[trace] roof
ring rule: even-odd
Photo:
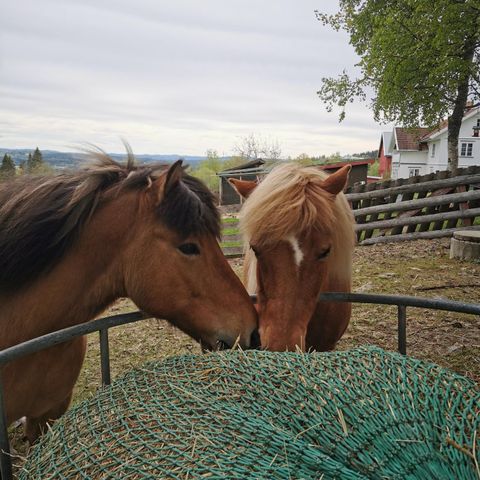
[[[365,159],[367,160],[356,161],[350,162],[352,161],[347,161],[334,163],[324,164],[318,164],[314,166],[321,166],[322,169],[326,170],[337,169],[342,167],[346,165],[351,165],[352,167],[357,166],[363,165],[367,165],[371,164],[375,162],[375,159]]]
[[[431,139],[436,137],[447,130],[448,126],[448,120],[443,120],[438,126],[433,129],[430,129],[427,133],[422,136],[422,141],[427,141]],[[476,107],[471,107],[466,110],[462,119],[462,122],[467,119],[472,117],[480,112],[480,108]]]
[[[265,163],[264,159],[258,158],[260,159],[255,159],[243,164],[230,168],[221,171],[219,174],[231,172],[235,172],[239,170],[258,168],[264,165]]]
[[[424,135],[431,131],[431,129],[423,127],[417,128],[407,128],[395,127],[394,130],[396,150],[420,150],[420,141]]]
[[[410,128],[394,127],[393,132],[382,132],[379,147],[379,155],[383,144],[385,156],[392,155],[392,149],[414,151],[421,150],[423,145],[424,149],[427,141],[435,139],[439,135],[445,132],[448,127],[448,120],[442,120],[436,127],[432,128],[423,127],[417,128]],[[480,112],[480,107],[469,107],[465,112],[462,121],[472,117]]]

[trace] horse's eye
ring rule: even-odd
[[[200,254],[200,250],[197,244],[193,243],[184,243],[186,244],[181,244],[178,248],[183,254],[188,255],[198,255]]]
[[[328,248],[322,252],[318,254],[317,259],[318,260],[322,260],[326,258],[327,258],[330,253],[331,248],[330,247]]]

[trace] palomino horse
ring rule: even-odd
[[[153,316],[167,319],[207,347],[230,346],[237,342],[246,349],[257,336],[257,314],[245,289],[228,264],[218,244],[220,222],[213,196],[201,182],[185,173],[180,161],[168,168],[158,165],[135,166],[133,156],[129,150],[127,163],[124,167],[99,150],[92,165],[74,173],[54,176],[22,178],[0,185],[0,350],[38,336],[92,319],[119,297],[130,297],[139,308]],[[59,418],[67,409],[85,354],[85,339],[79,338],[7,364],[1,372],[5,393],[7,424],[26,415],[25,434],[33,442],[44,428],[47,421]]]
[[[303,167],[293,164],[284,164],[273,169],[261,183],[231,179],[230,182],[246,200],[240,213],[240,225],[245,238],[246,250],[244,269],[245,284],[250,293],[258,294],[259,328],[262,346],[271,350],[293,349],[297,347],[321,351],[333,349],[347,327],[351,313],[351,304],[318,301],[319,293],[328,291],[349,292],[351,287],[351,267],[354,244],[354,222],[351,210],[342,192],[347,182],[350,166],[346,166],[329,176],[316,167]]]

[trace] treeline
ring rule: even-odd
[[[41,152],[38,147],[31,153],[29,153],[27,159],[20,162],[20,163],[17,167],[12,157],[12,156],[7,153],[4,154],[0,168],[0,180],[3,180],[11,178],[17,175],[28,174],[44,174],[51,173],[52,169],[44,160]]]

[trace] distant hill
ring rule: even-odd
[[[85,155],[81,153],[71,152],[62,152],[51,150],[41,150],[44,161],[56,169],[70,169],[78,167],[85,160]],[[139,163],[172,163],[179,159],[183,159],[185,163],[193,166],[207,157],[205,156],[183,156],[176,154],[136,154],[135,157]],[[5,153],[10,154],[16,165],[20,165],[20,163],[27,160],[29,153],[33,153],[33,149],[12,149],[0,148],[0,162]],[[109,154],[113,159],[121,160],[125,158],[125,155],[119,154]]]
[[[77,168],[85,159],[85,154],[78,152],[63,152],[52,150],[41,150],[45,162],[52,166],[56,170]],[[172,163],[179,159],[183,159],[186,165],[190,165],[195,168],[198,163],[206,159],[206,156],[197,156],[173,154],[135,154],[138,163]],[[0,162],[5,153],[10,154],[16,165],[20,165],[22,161],[26,161],[29,153],[33,153],[33,149],[12,149],[0,148]],[[338,162],[344,158],[353,159],[354,157],[369,158],[376,158],[378,152],[374,150],[343,157],[339,157]],[[108,153],[111,157],[117,160],[124,160],[125,154],[116,154]],[[314,157],[324,162],[327,157],[325,155],[321,157]],[[226,156],[219,158],[223,161],[231,158]]]

